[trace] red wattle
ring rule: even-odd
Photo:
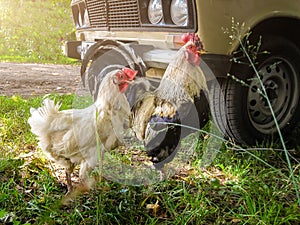
[[[119,84],[119,91],[122,93],[124,93],[127,89],[129,85],[127,84],[129,83],[121,83],[123,84]]]

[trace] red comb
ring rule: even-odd
[[[133,80],[137,74],[138,72],[138,71],[130,69],[130,68],[125,67],[121,70],[128,76],[129,80]]]
[[[198,35],[199,34],[191,33],[185,33],[187,34],[183,34],[181,37],[182,41],[185,43],[189,42],[187,41],[192,41],[196,46],[198,51],[204,50],[203,49],[203,45]]]
[[[183,34],[181,37],[181,38],[184,43],[188,43],[187,42],[194,39],[195,34],[193,33],[185,33],[187,34]]]

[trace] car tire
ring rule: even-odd
[[[221,131],[229,138],[234,140],[239,143],[252,145],[263,141],[277,138],[278,134],[272,114],[265,97],[260,93],[261,87],[259,80],[252,69],[238,65],[233,65],[232,70],[232,74],[238,78],[238,80],[230,78],[219,80],[220,86],[216,85],[211,89],[211,97],[210,101],[212,117]],[[287,39],[280,37],[263,37],[263,41],[261,47],[261,52],[268,51],[268,54],[262,54],[258,56],[256,67],[259,72],[261,80],[265,88],[281,131],[285,135],[292,131],[292,128],[296,125],[300,118],[299,114],[300,110],[299,102],[300,84],[300,52],[297,46]]]

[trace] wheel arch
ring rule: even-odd
[[[252,45],[257,45],[260,38],[263,43],[265,37],[278,37],[286,39],[290,41],[294,44],[300,49],[300,18],[290,17],[285,17],[281,16],[279,17],[275,17],[269,18],[259,22],[253,27],[248,31],[250,33],[249,40]],[[240,74],[242,70],[245,71],[245,66],[234,63],[231,60],[229,68],[229,74],[234,75]],[[230,56],[230,58],[235,58],[234,53],[242,46],[236,45],[233,52]],[[239,76],[239,78],[243,79],[243,76]],[[245,34],[244,39],[248,36]],[[245,43],[245,40],[242,41]]]
[[[263,40],[264,35],[272,36],[277,36],[282,37],[289,40],[295,44],[299,49],[300,47],[300,20],[299,18],[287,17],[272,17],[274,18],[269,18],[262,21],[255,25],[251,30],[251,37],[256,40],[261,36]]]

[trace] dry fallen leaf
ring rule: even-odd
[[[158,199],[155,204],[148,204],[146,205],[146,209],[151,210],[153,210],[154,215],[155,215],[160,206],[159,207],[158,201]]]

